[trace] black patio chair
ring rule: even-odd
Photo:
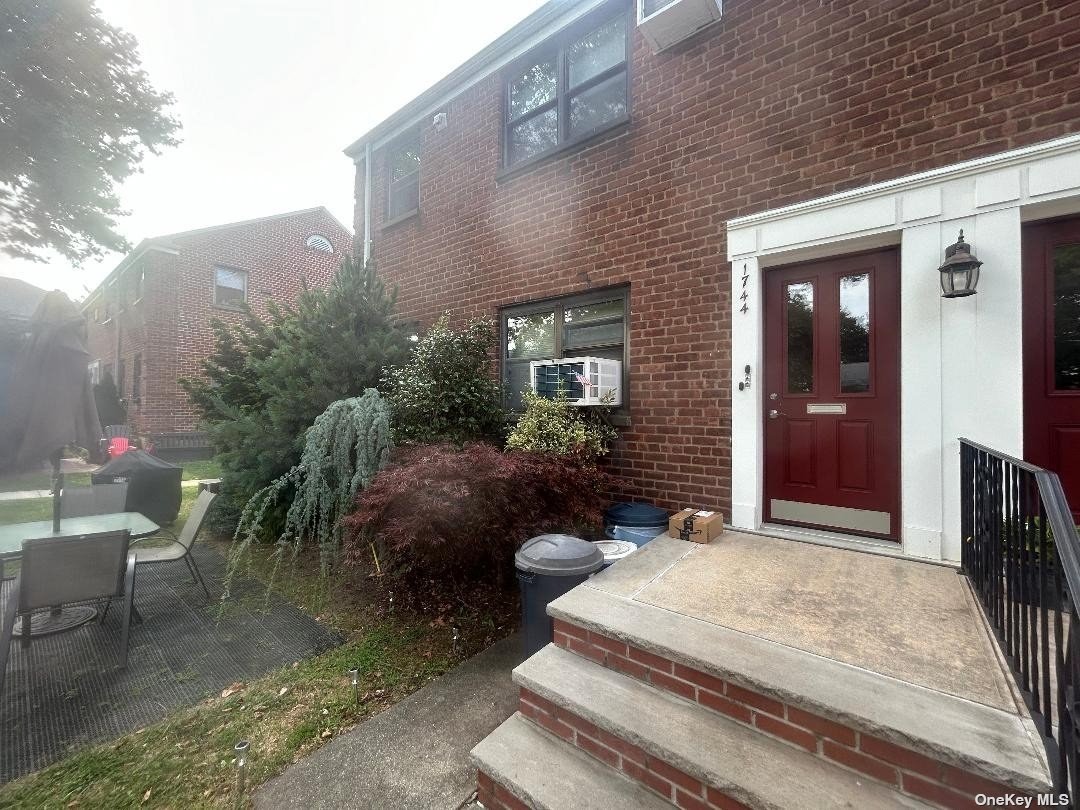
[[[112,600],[123,600],[124,608],[120,646],[120,668],[127,667],[129,634],[133,613],[133,598],[135,579],[135,554],[129,553],[130,535],[127,531],[90,534],[74,537],[51,537],[25,540],[22,546],[21,567],[8,599],[0,634],[0,695],[3,689],[8,656],[17,617],[22,619],[21,640],[24,646],[31,642],[30,621],[33,613],[44,610],[53,610],[66,605],[106,602],[100,618],[103,622]]]
[[[82,487],[63,487],[61,494],[61,504],[60,509],[62,518],[81,517],[122,512],[126,511],[128,482],[109,484],[98,484]]]

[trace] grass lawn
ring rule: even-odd
[[[52,518],[52,498],[37,498],[33,499],[7,500],[0,501],[0,525],[42,520],[46,520]]]
[[[442,606],[440,618],[388,610],[387,592],[378,580],[361,575],[321,577],[315,557],[303,555],[280,566],[274,588],[347,638],[342,647],[243,684],[238,684],[194,707],[172,713],[154,725],[126,735],[113,742],[83,750],[43,770],[0,787],[0,807],[61,808],[233,807],[235,770],[232,749],[239,739],[251,740],[249,787],[261,784],[289,764],[364,719],[388,707],[513,629],[516,608],[504,602],[479,606]],[[274,567],[272,549],[258,548],[252,556],[251,574],[266,579]],[[360,667],[360,702],[355,704],[346,670]],[[453,650],[450,619],[461,628],[460,650]],[[227,541],[209,537],[205,542],[227,552]],[[194,488],[185,488],[185,514],[195,496]]]
[[[0,477],[0,492],[49,489],[51,485],[51,472],[46,469]],[[183,469],[183,480],[194,480],[220,477],[220,467],[212,460],[180,462]],[[65,482],[72,486],[85,486],[90,484],[90,473],[70,473],[65,475]]]

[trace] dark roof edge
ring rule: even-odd
[[[246,226],[267,221],[321,212],[327,215],[333,222],[344,230],[350,237],[354,236],[352,230],[343,224],[324,205],[314,207],[227,223],[156,236],[141,240],[86,296],[79,304],[80,308],[90,302],[100,290],[147,250],[153,249],[176,253],[180,251],[180,246],[170,243],[171,239],[231,228]]]
[[[232,222],[165,234],[153,237],[147,241],[156,242],[181,237],[185,237],[218,230],[245,226],[273,220],[315,213],[321,211],[327,214],[335,223],[344,228],[351,234],[351,230],[347,228],[334,217],[325,206],[320,205],[308,208]]]
[[[550,0],[461,65],[383,121],[345,149],[345,154],[353,158],[359,157],[366,145],[409,123],[421,114],[423,109],[449,93],[458,85],[472,78],[482,77],[488,73],[491,64],[548,25],[574,6],[584,4],[587,0]]]

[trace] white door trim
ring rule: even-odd
[[[732,527],[761,531],[763,513],[764,423],[762,290],[766,267],[891,246],[900,245],[901,303],[901,537],[903,554],[925,559],[957,561],[960,556],[957,437],[962,434],[1015,455],[1022,455],[1022,394],[1020,222],[1080,211],[1080,134],[1066,137],[728,221],[728,257],[731,264],[732,322]],[[984,265],[977,295],[962,299],[941,300],[936,268],[961,227]],[[751,367],[751,388],[737,390],[747,364]]]

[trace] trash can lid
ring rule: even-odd
[[[638,546],[631,542],[623,540],[610,540],[593,541],[593,544],[599,548],[604,556],[605,563],[610,564],[627,556],[637,550]]]
[[[620,525],[612,525],[605,529],[604,536],[615,541],[626,541],[638,546],[644,545],[657,537],[666,533],[668,526],[631,527]]]
[[[515,565],[520,570],[544,575],[569,576],[591,573],[601,568],[604,563],[604,553],[592,543],[572,536],[559,534],[539,535],[525,542],[515,555]]]
[[[142,450],[131,449],[118,456],[92,472],[93,474],[116,475],[129,473],[136,470],[157,469],[181,469],[178,465],[174,465]]]
[[[667,526],[669,515],[668,511],[647,503],[621,502],[613,505],[605,511],[605,520],[607,524],[641,527],[650,526]]]

